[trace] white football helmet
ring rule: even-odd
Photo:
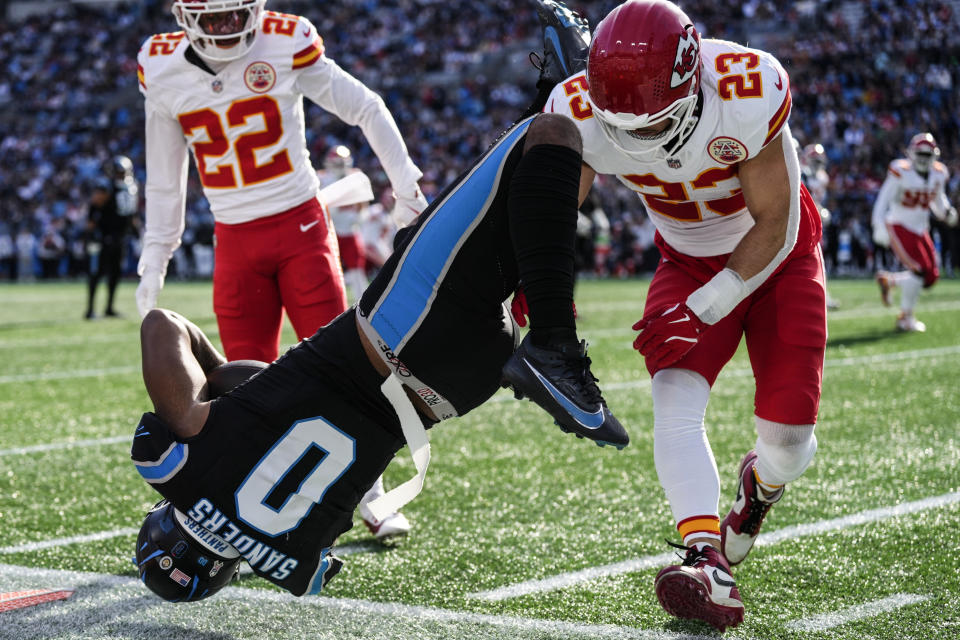
[[[325,156],[323,165],[325,170],[338,179],[344,177],[354,165],[353,158],[350,149],[343,145],[337,145],[329,150]]]
[[[924,173],[928,172],[934,160],[939,157],[940,151],[935,139],[930,132],[923,132],[913,136],[908,146],[907,152],[908,156],[912,162],[915,170],[920,173]]]
[[[172,5],[172,11],[178,24],[184,31],[191,44],[199,55],[207,59],[218,62],[225,62],[240,58],[250,50],[261,23],[263,11],[266,0],[175,0]]]

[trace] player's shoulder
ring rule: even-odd
[[[323,40],[310,20],[303,16],[267,10],[264,14],[260,36],[263,40],[263,44],[279,54],[292,56],[292,69],[301,69],[315,64],[324,54],[324,47]]]
[[[902,177],[903,175],[912,170],[912,166],[909,160],[902,158],[898,158],[891,161],[888,166],[888,174],[898,178]]]
[[[701,53],[703,68],[702,86],[708,91],[715,93],[720,114],[721,127],[739,135],[750,150],[750,156],[777,137],[787,123],[792,105],[789,76],[778,60],[768,52],[725,40],[703,39]]]
[[[592,109],[589,104],[587,97],[589,87],[587,82],[586,71],[581,71],[570,76],[556,85],[548,96],[543,112],[560,113],[568,116],[578,123],[592,118]]]
[[[949,179],[949,170],[946,165],[946,164],[938,160],[934,160],[931,167],[931,171],[935,174],[941,176],[945,179]]]
[[[138,52],[137,60],[138,66],[137,72],[141,90],[145,90],[150,84],[150,80],[176,67],[184,61],[183,54],[189,43],[183,31],[154,34],[145,39]]]

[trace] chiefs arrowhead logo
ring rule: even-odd
[[[699,44],[694,31],[687,31],[679,37],[676,55],[671,76],[670,88],[673,89],[682,85],[695,75],[698,69],[699,57]]]

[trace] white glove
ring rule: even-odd
[[[948,226],[953,227],[957,226],[958,222],[958,212],[956,207],[950,207],[947,212],[945,217],[945,221]]]
[[[428,204],[426,199],[416,185],[411,189],[404,190],[406,195],[394,194],[396,201],[391,215],[398,227],[405,227],[415,220],[420,213],[427,208]]]
[[[164,283],[164,274],[160,271],[153,269],[147,269],[141,276],[140,281],[135,294],[137,306],[142,319],[149,311],[157,306],[157,300]]]
[[[889,247],[890,243],[890,239],[889,232],[884,222],[880,222],[873,225],[873,241],[876,246]]]

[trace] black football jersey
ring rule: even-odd
[[[507,201],[509,182],[522,156],[524,137],[532,117],[515,124],[458,180],[440,194],[406,234],[357,304],[362,330],[401,379],[429,404],[439,419],[461,415],[483,403],[498,390],[503,366],[518,345],[518,330],[503,303],[517,288],[518,270],[509,228]]]
[[[355,506],[403,444],[397,417],[379,388],[383,378],[371,366],[360,345],[353,314],[348,312],[290,351],[273,364],[213,403],[210,415],[199,436],[179,441],[153,413],[144,414],[133,439],[132,459],[142,477],[199,526],[196,532],[211,531],[237,549],[257,574],[297,595],[317,593],[322,585],[318,571],[323,558],[338,536],[351,527]]]

